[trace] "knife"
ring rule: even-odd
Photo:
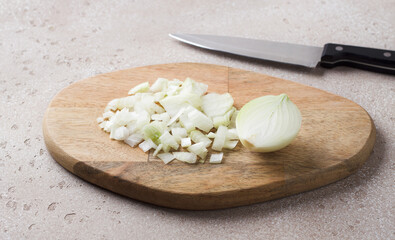
[[[326,68],[332,68],[338,66],[347,66],[377,72],[391,74],[395,74],[395,51],[347,45],[330,43],[325,44],[324,47],[319,47],[271,41],[245,38],[210,35],[186,34],[169,34],[169,36],[182,42],[206,49],[234,54],[254,58],[290,64],[298,65],[306,67],[313,68],[319,65]]]

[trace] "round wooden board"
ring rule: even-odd
[[[117,193],[149,203],[173,208],[197,210],[226,208],[266,201],[313,189],[341,179],[356,171],[369,157],[375,141],[375,127],[368,113],[356,103],[342,97],[317,89],[274,77],[223,66],[193,63],[178,63],[148,66],[130,69],[100,75],[74,83],[57,94],[48,107],[43,122],[43,130],[46,145],[53,158],[66,169],[87,181]],[[139,83],[146,81],[154,82],[158,77],[184,79],[189,77],[209,85],[209,91],[221,93],[230,92],[238,109],[250,100],[264,95],[286,93],[301,111],[303,119],[300,133],[290,145],[279,151],[265,154],[249,152],[239,144],[235,150],[225,151],[223,164],[197,164],[191,165],[176,161],[166,165],[160,160],[143,152],[138,148],[132,148],[122,142],[110,140],[109,135],[101,130],[96,122],[96,118],[101,115],[106,104],[112,99],[126,96],[129,89]]]

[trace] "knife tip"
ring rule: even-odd
[[[178,38],[180,34],[174,33],[169,33],[168,36],[176,39]]]
[[[175,33],[170,33],[169,36],[170,37],[176,40],[180,41],[184,41],[183,36],[184,36],[183,34]]]

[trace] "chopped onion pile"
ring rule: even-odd
[[[176,159],[188,163],[204,162],[209,152],[209,148],[219,152],[211,154],[209,163],[221,163],[223,156],[222,149],[234,149],[238,142],[238,137],[235,124],[238,111],[233,105],[234,101],[230,94],[207,93],[208,86],[188,78],[183,82],[176,79],[170,81],[164,78],[158,78],[151,87],[148,82],[141,83],[130,90],[127,97],[115,99],[109,102],[102,116],[96,119],[102,129],[110,134],[110,139],[121,140],[132,147],[138,147],[145,152],[153,149],[153,155],[159,158],[166,164]]]

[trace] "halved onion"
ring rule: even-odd
[[[282,149],[292,142],[292,141],[297,135],[301,127],[302,118],[299,110],[296,105],[292,102],[286,94],[281,94],[277,96],[269,95],[252,100],[242,107],[237,117],[236,122],[237,132],[241,142],[247,148],[252,151],[259,152],[270,152]]]

